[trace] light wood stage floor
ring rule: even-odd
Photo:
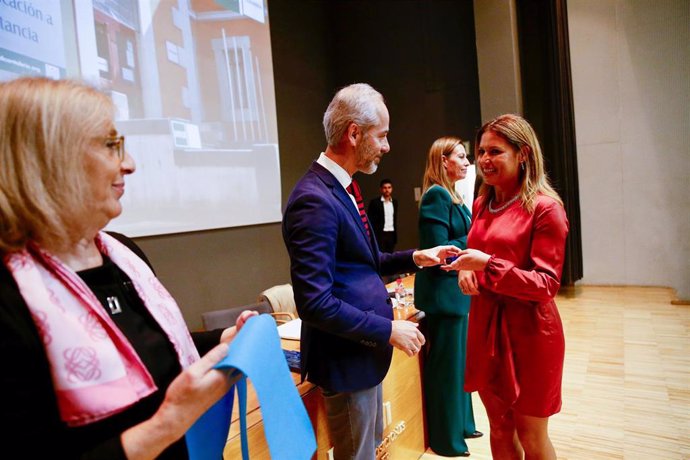
[[[550,434],[560,460],[690,460],[690,305],[671,305],[675,291],[665,288],[635,287],[601,287],[585,286],[572,289],[559,295],[557,302],[564,324],[566,339],[566,350],[563,389],[563,410],[550,419]],[[486,414],[478,396],[474,393],[473,398],[477,429],[485,433],[485,437],[468,440],[472,460],[491,459]],[[438,460],[447,458],[426,451],[421,460]]]

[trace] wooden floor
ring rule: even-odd
[[[671,305],[674,293],[671,289],[634,287],[577,287],[577,288],[558,297],[557,302],[564,324],[566,339],[566,348],[562,412],[550,418],[550,434],[560,460],[690,460],[690,305]],[[477,428],[487,434],[481,438],[468,440],[472,460],[491,459],[488,437],[488,422],[480,400],[475,393],[473,399]],[[446,459],[429,451],[420,458],[426,460]]]

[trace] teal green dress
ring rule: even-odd
[[[415,306],[426,313],[427,331],[427,349],[424,366],[424,394],[430,448],[437,454],[447,456],[457,456],[469,450],[465,441],[465,435],[469,435],[476,431],[470,393],[463,392],[464,382],[467,332],[470,297],[462,294],[458,286],[457,272],[445,272],[437,268],[428,268],[416,273],[414,290]],[[420,250],[449,243],[465,250],[471,222],[471,213],[465,205],[454,204],[448,191],[435,184],[425,192],[422,198],[419,215]]]

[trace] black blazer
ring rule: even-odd
[[[377,241],[381,241],[385,219],[384,214],[383,203],[380,196],[379,197],[372,199],[369,204],[367,211],[367,215],[374,231]],[[398,208],[398,201],[394,198],[392,199],[394,210],[393,218],[394,226],[393,238],[394,244],[397,244],[397,232],[398,226],[397,222]]]
[[[3,263],[0,263],[0,354],[3,358],[3,370],[0,374],[0,418],[8,423],[0,433],[0,442],[3,458],[91,458],[108,459],[125,458],[120,439],[120,433],[126,429],[145,420],[153,414],[164,397],[165,388],[139,401],[126,410],[94,424],[71,429],[61,420],[49,363],[42,338],[14,279]],[[197,347],[202,355],[219,342],[222,330],[191,334]],[[108,232],[139,256],[150,265],[143,251],[131,240],[123,235],[112,232]],[[173,449],[163,453],[168,457],[186,453],[183,437]]]

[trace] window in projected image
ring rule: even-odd
[[[108,92],[118,109],[116,127],[126,138],[126,148],[136,162],[137,172],[126,178],[126,192],[122,200],[124,212],[107,227],[134,236],[139,236],[274,222],[281,220],[279,158],[268,17],[264,0],[4,0],[0,4],[0,79],[5,80],[24,75],[42,75],[53,78],[76,77],[96,84]]]

